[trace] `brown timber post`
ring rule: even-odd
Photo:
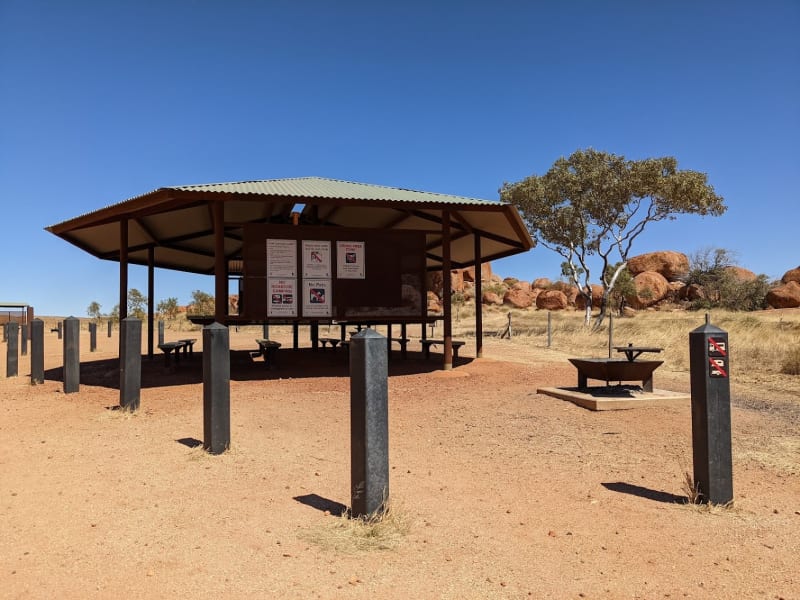
[[[447,209],[442,212],[442,254],[443,260],[442,267],[443,283],[444,337],[444,350],[443,348],[444,360],[443,369],[448,370],[452,369],[453,358],[452,347],[452,302],[451,298],[452,288],[451,282],[450,229],[450,213]]]
[[[148,248],[148,330],[148,358],[152,359],[154,354],[154,246]]]
[[[127,317],[128,272],[128,220],[126,216],[120,219],[120,258],[119,295],[119,320],[121,321]]]
[[[224,325],[227,312],[227,263],[225,254],[224,237],[224,206],[222,201],[216,201],[212,203],[213,224],[215,243],[215,321]]]
[[[483,340],[482,331],[482,266],[481,243],[481,238],[479,234],[475,232],[474,237],[475,273],[474,282],[475,306],[476,358],[482,358],[482,353]]]

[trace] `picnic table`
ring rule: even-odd
[[[653,392],[653,373],[664,361],[636,360],[639,356],[645,353],[659,353],[664,350],[658,347],[636,346],[629,344],[625,346],[614,346],[616,351],[625,355],[626,359],[598,358],[570,358],[569,360],[576,368],[578,372],[578,388],[587,388],[589,379],[605,381],[607,388],[613,380],[620,383],[624,381],[642,381],[642,390]]]

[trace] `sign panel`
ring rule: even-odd
[[[287,239],[266,239],[266,252],[267,254],[266,267],[267,276],[273,278],[291,278],[297,276],[297,245],[295,240]]]
[[[331,241],[322,241],[304,240],[301,242],[302,248],[302,252],[303,278],[331,278]]]
[[[720,338],[708,337],[708,356],[727,356],[727,346],[725,338]]]
[[[268,278],[267,283],[267,317],[297,317],[297,286],[296,279],[282,278]]]
[[[332,316],[332,283],[331,279],[303,279],[303,316],[326,317]]]
[[[713,378],[728,378],[728,369],[727,362],[725,358],[709,358],[709,376]]]
[[[365,243],[362,241],[337,241],[337,277],[340,279],[365,279]]]

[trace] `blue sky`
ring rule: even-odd
[[[28,302],[40,315],[83,315],[93,300],[107,313],[118,300],[118,263],[98,260],[45,231],[44,227],[163,186],[289,177],[318,176],[497,200],[501,184],[545,172],[557,158],[589,146],[635,159],[675,155],[681,168],[704,171],[729,210],[719,218],[683,217],[646,229],[633,253],[669,249],[691,254],[709,246],[733,250],[742,266],[775,279],[800,263],[797,241],[800,216],[796,179],[800,169],[800,5],[796,0],[655,3],[634,1],[495,2],[357,2],[140,0],[135,2],[0,0],[0,190],[2,206],[0,301]],[[493,264],[496,273],[528,279],[559,276],[560,257],[543,247]],[[212,279],[157,269],[155,301],[173,297],[186,304],[195,288],[213,293]],[[130,285],[146,293],[146,269],[131,266]]]

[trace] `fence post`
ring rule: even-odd
[[[131,317],[120,320],[120,405],[123,410],[131,412],[137,411],[140,405],[141,387],[141,340],[142,324],[141,320]]]
[[[609,320],[608,343],[608,359],[612,358],[613,338],[613,315],[609,315]]]
[[[351,403],[351,497],[352,515],[356,517],[373,514],[381,508],[389,498],[388,379],[388,363],[386,339],[382,335],[371,329],[367,329],[351,337],[350,354]]]
[[[724,504],[733,500],[730,395],[730,379],[728,333],[710,324],[707,316],[706,324],[690,332],[690,369],[694,481],[704,502],[715,504]]]
[[[35,317],[31,322],[31,384],[34,385],[44,383],[44,320]]]
[[[25,357],[28,353],[28,349],[29,331],[30,326],[27,322],[21,325],[21,355]]]
[[[552,328],[551,319],[552,315],[551,311],[548,311],[547,316],[547,348],[551,348],[552,334]]]
[[[158,345],[164,344],[165,338],[165,322],[162,320],[158,320]]]
[[[80,383],[80,352],[79,348],[80,330],[80,322],[78,318],[73,317],[69,317],[63,320],[63,377],[64,393],[73,393],[79,391]]]
[[[10,322],[6,324],[7,342],[7,377],[14,377],[18,375],[18,364],[19,350],[18,346],[19,340],[18,330],[19,326],[17,322]]]
[[[228,327],[215,322],[203,328],[203,392],[204,436],[203,449],[212,454],[221,454],[230,448],[230,348]]]
[[[89,323],[90,345],[90,352],[95,352],[97,345],[97,323]]]
[[[109,339],[112,335],[112,320],[109,319],[107,323],[107,337],[109,337]]]

